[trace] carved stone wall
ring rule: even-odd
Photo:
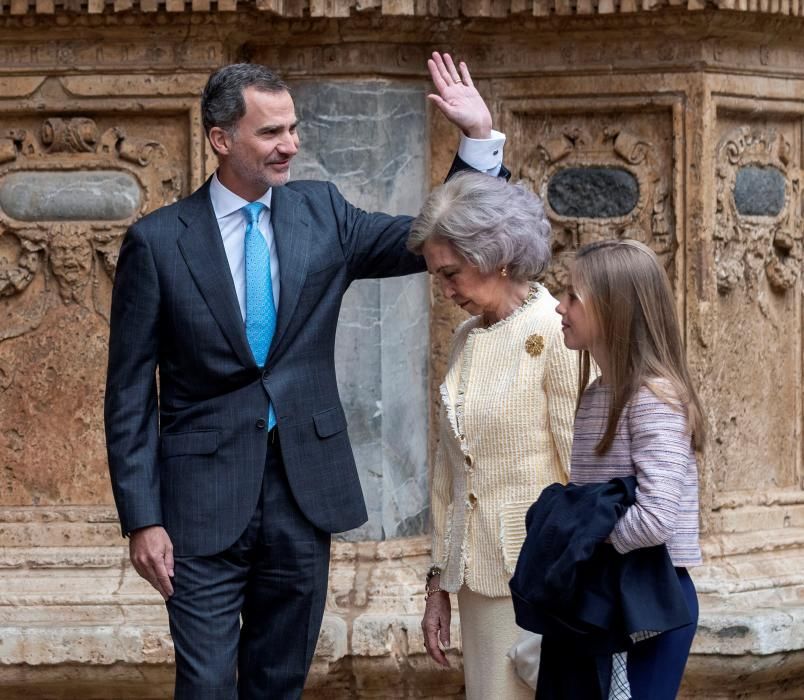
[[[717,403],[720,409],[713,425],[712,455],[720,501],[730,493],[759,489],[777,492],[801,491],[801,413],[795,408],[801,401],[802,338],[801,311],[802,234],[800,187],[801,167],[801,120],[788,115],[770,116],[758,119],[747,113],[719,112],[715,158],[716,210],[713,234],[720,323],[712,340],[712,354],[716,356],[723,377],[739,377],[746,366],[762,368],[762,382],[729,382],[717,387]],[[726,466],[738,462],[764,466],[760,469],[735,471]],[[744,192],[740,185],[740,177],[748,181]]]
[[[567,280],[567,264],[578,247],[602,238],[621,237],[633,238],[648,244],[665,263],[674,277],[673,256],[676,246],[673,201],[668,201],[673,190],[672,173],[673,150],[672,112],[669,105],[657,111],[643,109],[629,113],[621,111],[623,105],[602,101],[571,117],[556,111],[556,105],[522,102],[510,105],[513,131],[528,144],[516,176],[540,195],[552,224],[554,259],[545,281],[555,293],[564,288]]]
[[[186,132],[167,117],[137,117],[123,125],[111,115],[72,118],[5,112],[0,113],[2,162],[0,168],[0,245],[2,264],[0,271],[0,388],[3,404],[0,414],[4,470],[0,501],[3,505],[108,504],[111,496],[102,431],[102,404],[111,284],[121,238],[130,222],[154,208],[177,200],[187,176],[180,164],[187,150]],[[157,133],[172,146],[172,155],[163,143],[148,136]]]
[[[348,197],[364,207],[414,213],[427,187],[440,183],[450,164],[457,136],[426,104],[425,58],[437,47],[464,57],[507,138],[506,160],[514,175],[543,196],[555,233],[555,260],[545,280],[558,293],[565,282],[567,260],[580,244],[603,237],[630,236],[645,241],[662,257],[673,283],[689,356],[705,402],[711,437],[700,463],[704,565],[693,572],[702,600],[701,622],[682,691],[687,698],[800,698],[804,679],[804,453],[801,169],[804,162],[804,4],[791,2],[563,2],[556,0],[429,2],[220,1],[96,0],[0,0],[0,698],[169,698],[173,654],[161,599],[132,571],[116,522],[106,475],[101,416],[110,285],[120,236],[137,216],[195,190],[215,168],[199,119],[198,98],[209,71],[229,60],[248,59],[272,64],[291,81],[302,122],[302,151],[294,177],[333,177]],[[428,400],[434,407],[452,329],[461,317],[422,277],[354,286],[346,303],[338,335],[340,379],[371,514],[370,524],[334,545],[326,618],[305,698],[463,697],[459,633],[454,619],[451,671],[440,671],[424,657],[419,627],[422,577],[428,561],[426,474]]]

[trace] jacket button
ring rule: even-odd
[[[267,424],[265,419],[261,418],[256,421],[255,425],[256,429],[260,430],[264,430]]]
[[[473,467],[474,461],[473,456],[470,454],[466,454],[465,457],[465,464],[467,468],[467,469],[471,469]]]
[[[473,492],[469,492],[467,500],[467,507],[471,509],[475,509],[478,500],[476,494]]]
[[[264,370],[262,373],[262,379],[263,381],[267,381],[269,378],[270,374],[268,370]]]

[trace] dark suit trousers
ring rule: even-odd
[[[285,700],[300,698],[314,651],[323,615],[327,589],[330,535],[314,527],[300,511],[291,495],[278,443],[269,446],[261,498],[245,532],[229,549],[212,556],[175,558],[174,594],[167,603],[171,632],[176,652],[176,700]]]

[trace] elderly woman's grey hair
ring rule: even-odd
[[[538,279],[549,263],[551,255],[551,227],[546,217],[541,199],[522,185],[506,183],[503,179],[476,172],[467,172],[458,174],[432,192],[425,202],[420,214],[413,222],[407,242],[408,250],[421,255],[425,243],[431,239],[448,242],[458,254],[486,275],[505,267],[511,281],[528,281]]]

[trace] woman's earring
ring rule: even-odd
[[[506,277],[508,276],[507,266],[506,268],[505,266],[501,268],[500,272],[500,276],[505,278]]]

